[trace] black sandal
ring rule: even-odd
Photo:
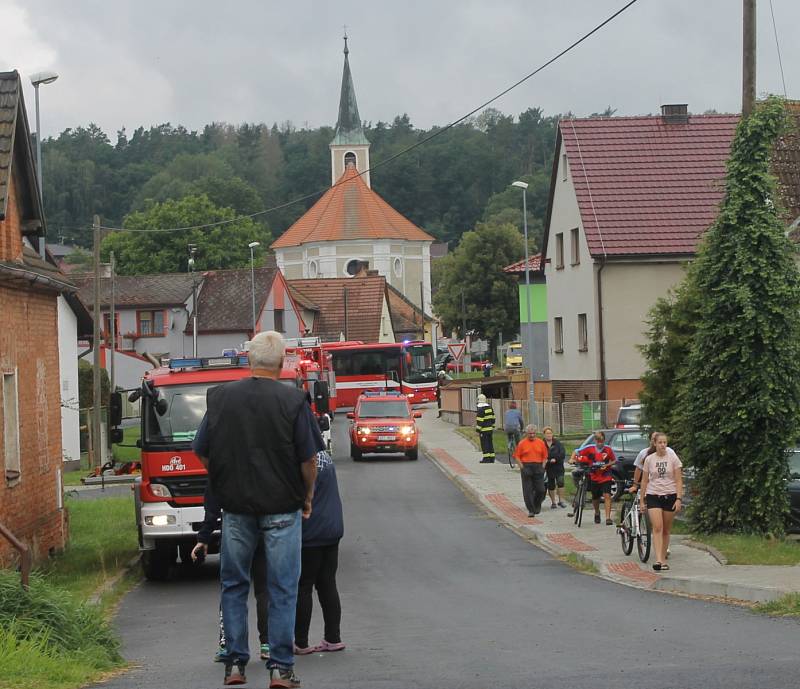
[[[663,563],[662,565],[661,563],[660,571],[669,571],[670,569],[669,565],[667,563]]]
[[[657,571],[661,571],[663,566],[661,562],[654,562],[652,566],[653,570]]]

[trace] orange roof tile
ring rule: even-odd
[[[392,207],[367,185],[354,167],[348,166],[338,181],[300,218],[282,235],[271,244],[272,248],[299,246],[305,243],[321,241],[394,239],[420,241],[434,241],[433,237],[412,223]]]

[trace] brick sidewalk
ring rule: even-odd
[[[639,562],[635,548],[632,556],[623,555],[616,527],[594,524],[589,510],[589,519],[584,518],[582,527],[576,527],[572,519],[566,516],[567,509],[551,509],[549,497],[545,499],[541,513],[534,520],[528,517],[522,497],[519,473],[509,468],[500,456],[495,464],[480,464],[480,451],[455,430],[455,426],[436,418],[436,409],[427,409],[418,423],[421,430],[421,449],[445,474],[495,517],[525,537],[535,539],[542,548],[556,555],[574,554],[580,559],[594,565],[602,576],[624,584],[657,590],[757,602],[768,601],[792,592],[800,592],[800,566],[750,566],[721,564],[709,553],[684,544],[685,537],[674,535],[671,543],[670,572],[660,574],[651,569],[652,557],[646,565]]]

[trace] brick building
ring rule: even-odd
[[[29,131],[19,74],[15,71],[0,73],[0,322],[4,326],[0,330],[0,463],[4,472],[0,486],[0,522],[31,547],[36,559],[63,548],[66,537],[66,520],[62,502],[61,479],[62,454],[57,300],[60,294],[75,291],[55,266],[41,258],[39,251],[43,247],[45,226],[40,194],[37,184]],[[0,565],[12,565],[17,555],[7,542],[0,538]]]

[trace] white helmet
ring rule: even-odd
[[[477,398],[477,402],[480,403],[487,403],[487,398],[485,394],[479,394]]]

